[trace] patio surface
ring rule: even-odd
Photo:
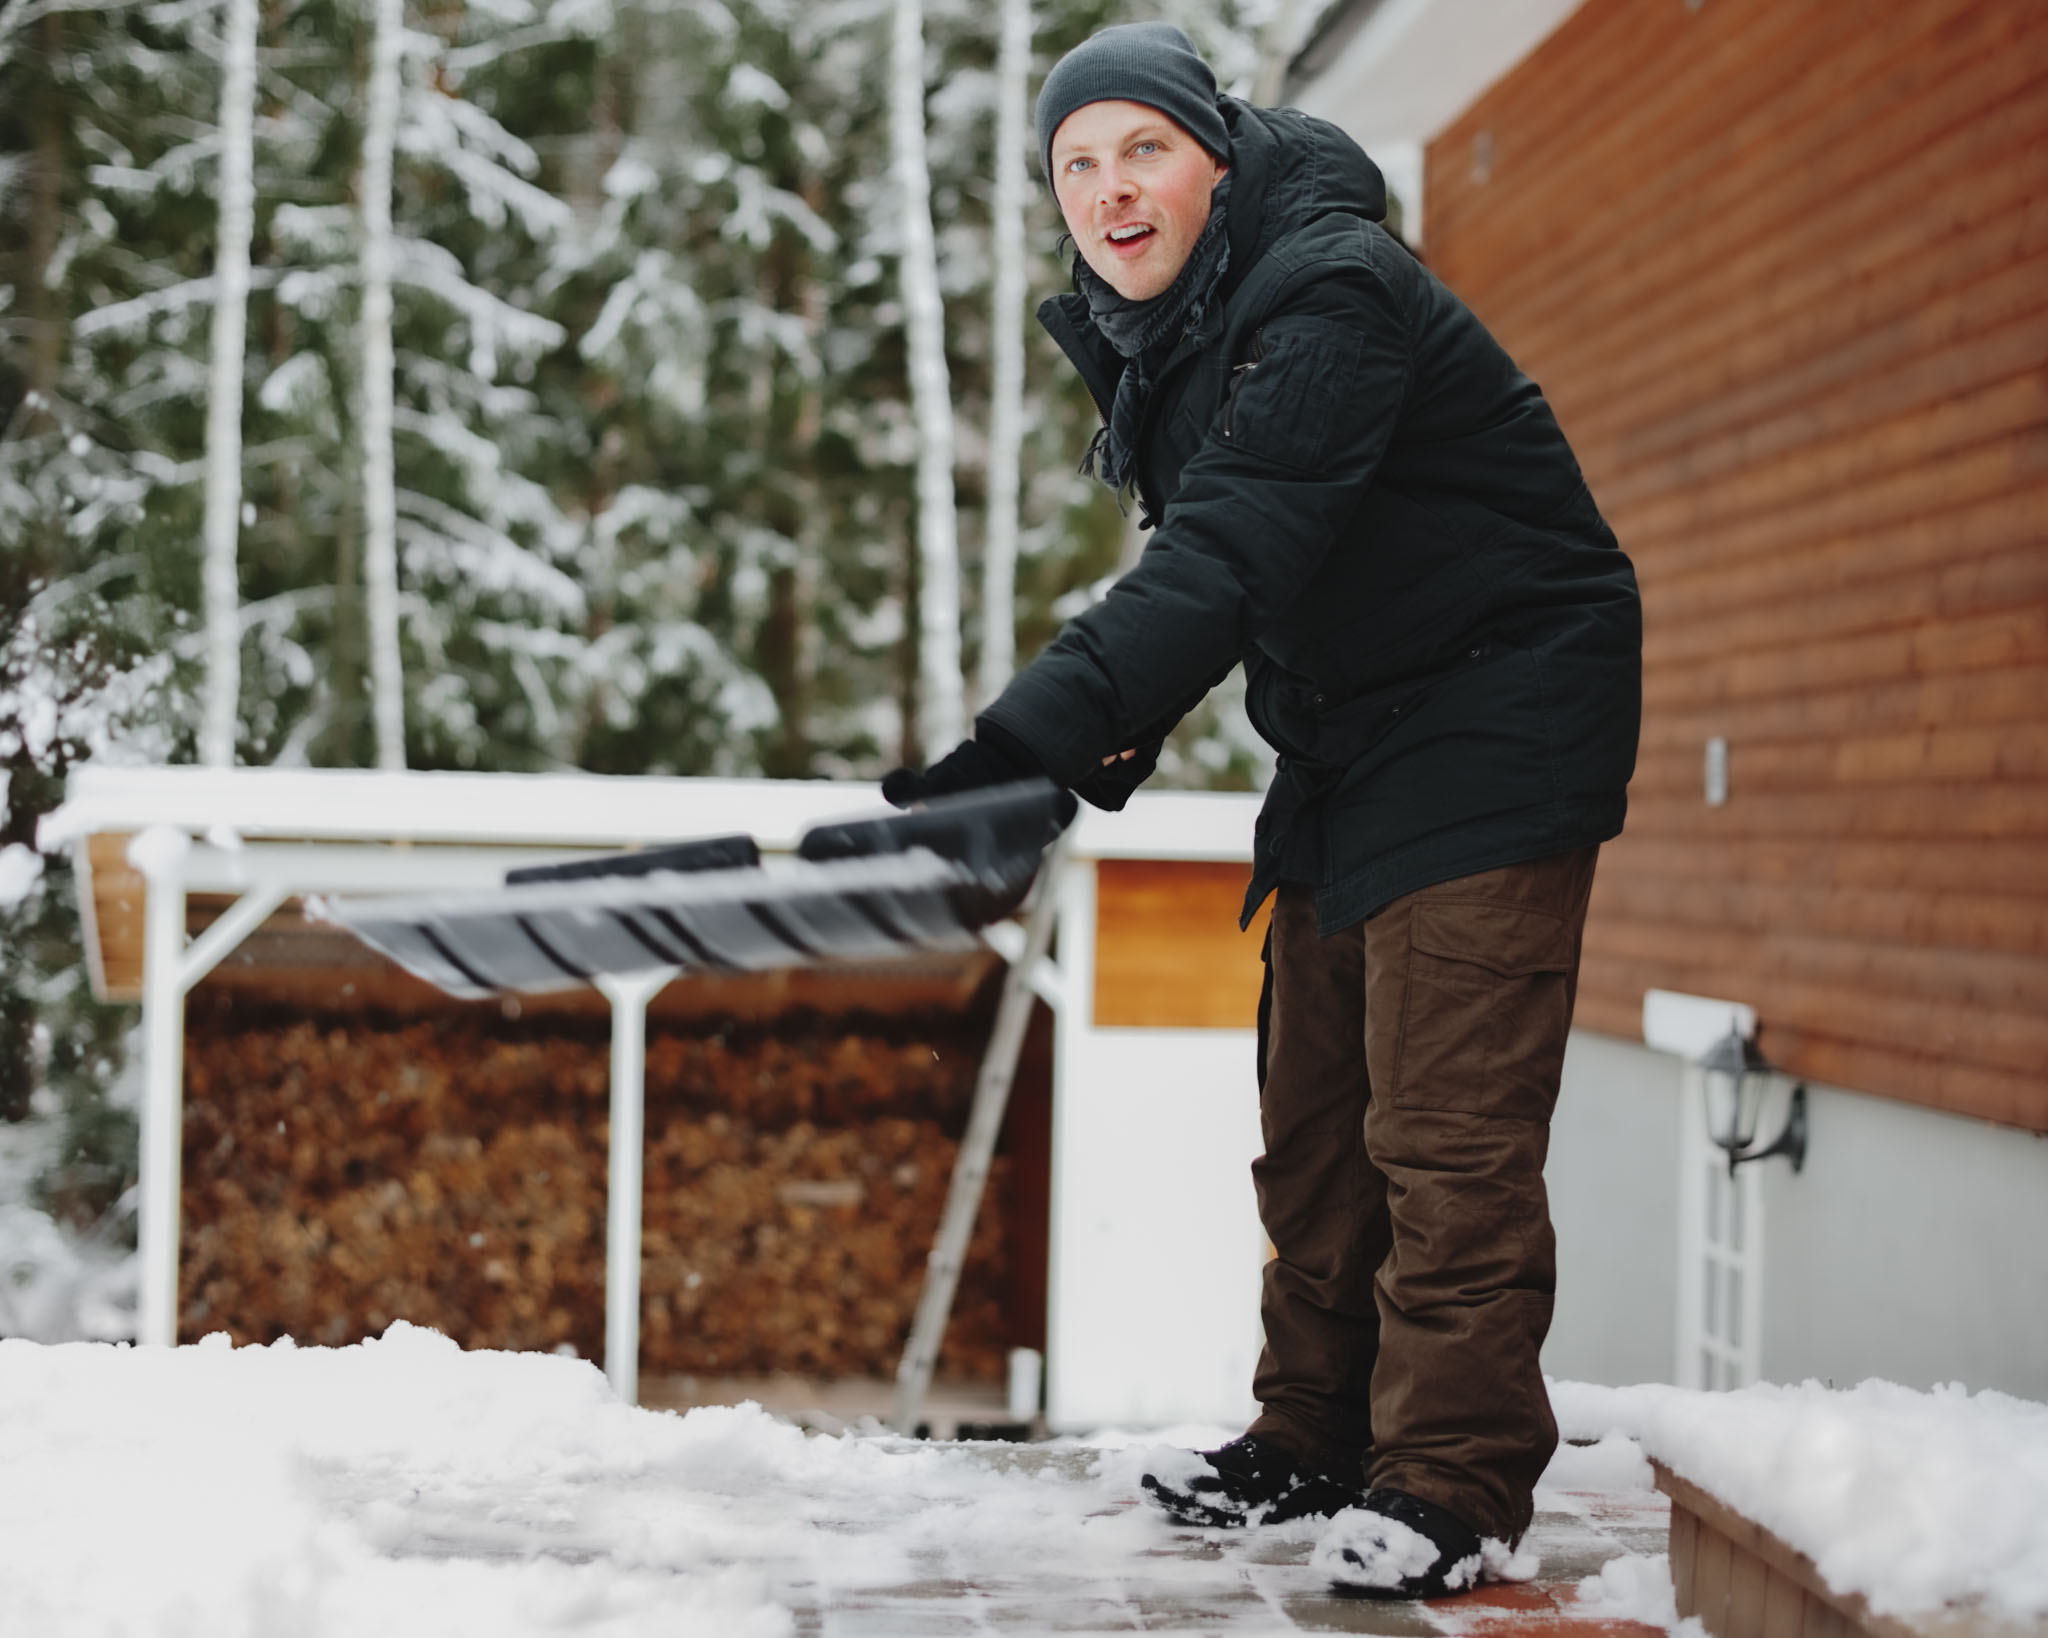
[[[944,1638],[973,1634],[1211,1633],[1235,1638],[1298,1633],[1356,1633],[1408,1638],[1471,1634],[1476,1638],[1661,1638],[1662,1628],[1578,1613],[1577,1582],[1618,1556],[1663,1554],[1667,1548],[1669,1502],[1655,1491],[1543,1492],[1526,1549],[1541,1556],[1539,1576],[1527,1584],[1490,1584],[1462,1597],[1431,1602],[1388,1602],[1337,1597],[1308,1566],[1317,1522],[1249,1531],[1185,1530],[1133,1558],[1127,1572],[1106,1578],[1098,1564],[1074,1575],[1051,1563],[1029,1576],[984,1573],[967,1553],[931,1553],[928,1576],[896,1586],[835,1591],[821,1603],[816,1586],[770,1579],[770,1595],[794,1612],[797,1633],[816,1638]],[[1082,1485],[1099,1452],[1056,1446],[962,1445],[953,1447],[996,1469]],[[1114,1510],[1141,1505],[1133,1498],[1107,1504]]]

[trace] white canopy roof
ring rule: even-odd
[[[333,842],[395,842],[599,848],[652,844],[743,831],[771,851],[788,850],[807,827],[826,819],[886,811],[872,783],[622,776],[241,768],[84,766],[71,773],[65,802],[41,822],[38,846],[52,853],[88,835],[168,826],[200,836]],[[1141,792],[1120,815],[1084,808],[1075,850],[1082,857],[1249,860],[1258,797],[1245,793]]]

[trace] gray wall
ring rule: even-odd
[[[1846,1386],[1873,1375],[1921,1389],[1949,1380],[2048,1401],[2048,1138],[1835,1089],[1810,1090],[1810,1149],[1804,1173],[1796,1178],[1782,1162],[1765,1163],[1764,1375],[1779,1382],[1814,1378]]]
[[[1780,1159],[1764,1162],[1763,1378],[1784,1383],[1817,1378],[1843,1387],[1874,1376],[1922,1389],[1950,1380],[2048,1402],[2048,1138],[1852,1092],[1816,1087],[1809,1091],[1809,1152],[1801,1175]],[[1546,1172],[1559,1245],[1559,1299],[1543,1366],[1555,1377],[1610,1384],[1673,1380],[1676,1343],[1675,1280],[1679,1251],[1680,1061],[1636,1044],[1581,1032],[1572,1036]]]
[[[1668,1055],[1589,1032],[1574,1032],[1568,1049],[1546,1174],[1558,1244],[1557,1310],[1543,1357],[1544,1370],[1554,1377],[1605,1384],[1671,1380],[1675,1355],[1679,1061]]]

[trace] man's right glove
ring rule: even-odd
[[[982,726],[974,736],[922,771],[902,766],[886,775],[881,784],[881,794],[892,806],[907,808],[921,802],[993,786],[1047,777],[1028,750],[1018,741],[1001,730]],[[1070,824],[1079,806],[1071,792],[1061,789],[1061,825]]]
[[[1107,759],[1097,770],[1077,782],[1073,788],[1076,795],[1093,806],[1108,811],[1122,811],[1135,791],[1155,772],[1164,739],[1154,739],[1118,756]]]

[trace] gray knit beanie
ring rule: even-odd
[[[1036,104],[1036,132],[1046,177],[1052,181],[1051,148],[1057,129],[1070,114],[1091,102],[1115,100],[1130,101],[1159,109],[1191,134],[1216,159],[1229,161],[1230,146],[1213,71],[1178,27],[1160,22],[1115,25],[1101,30],[1061,58],[1046,76]]]

